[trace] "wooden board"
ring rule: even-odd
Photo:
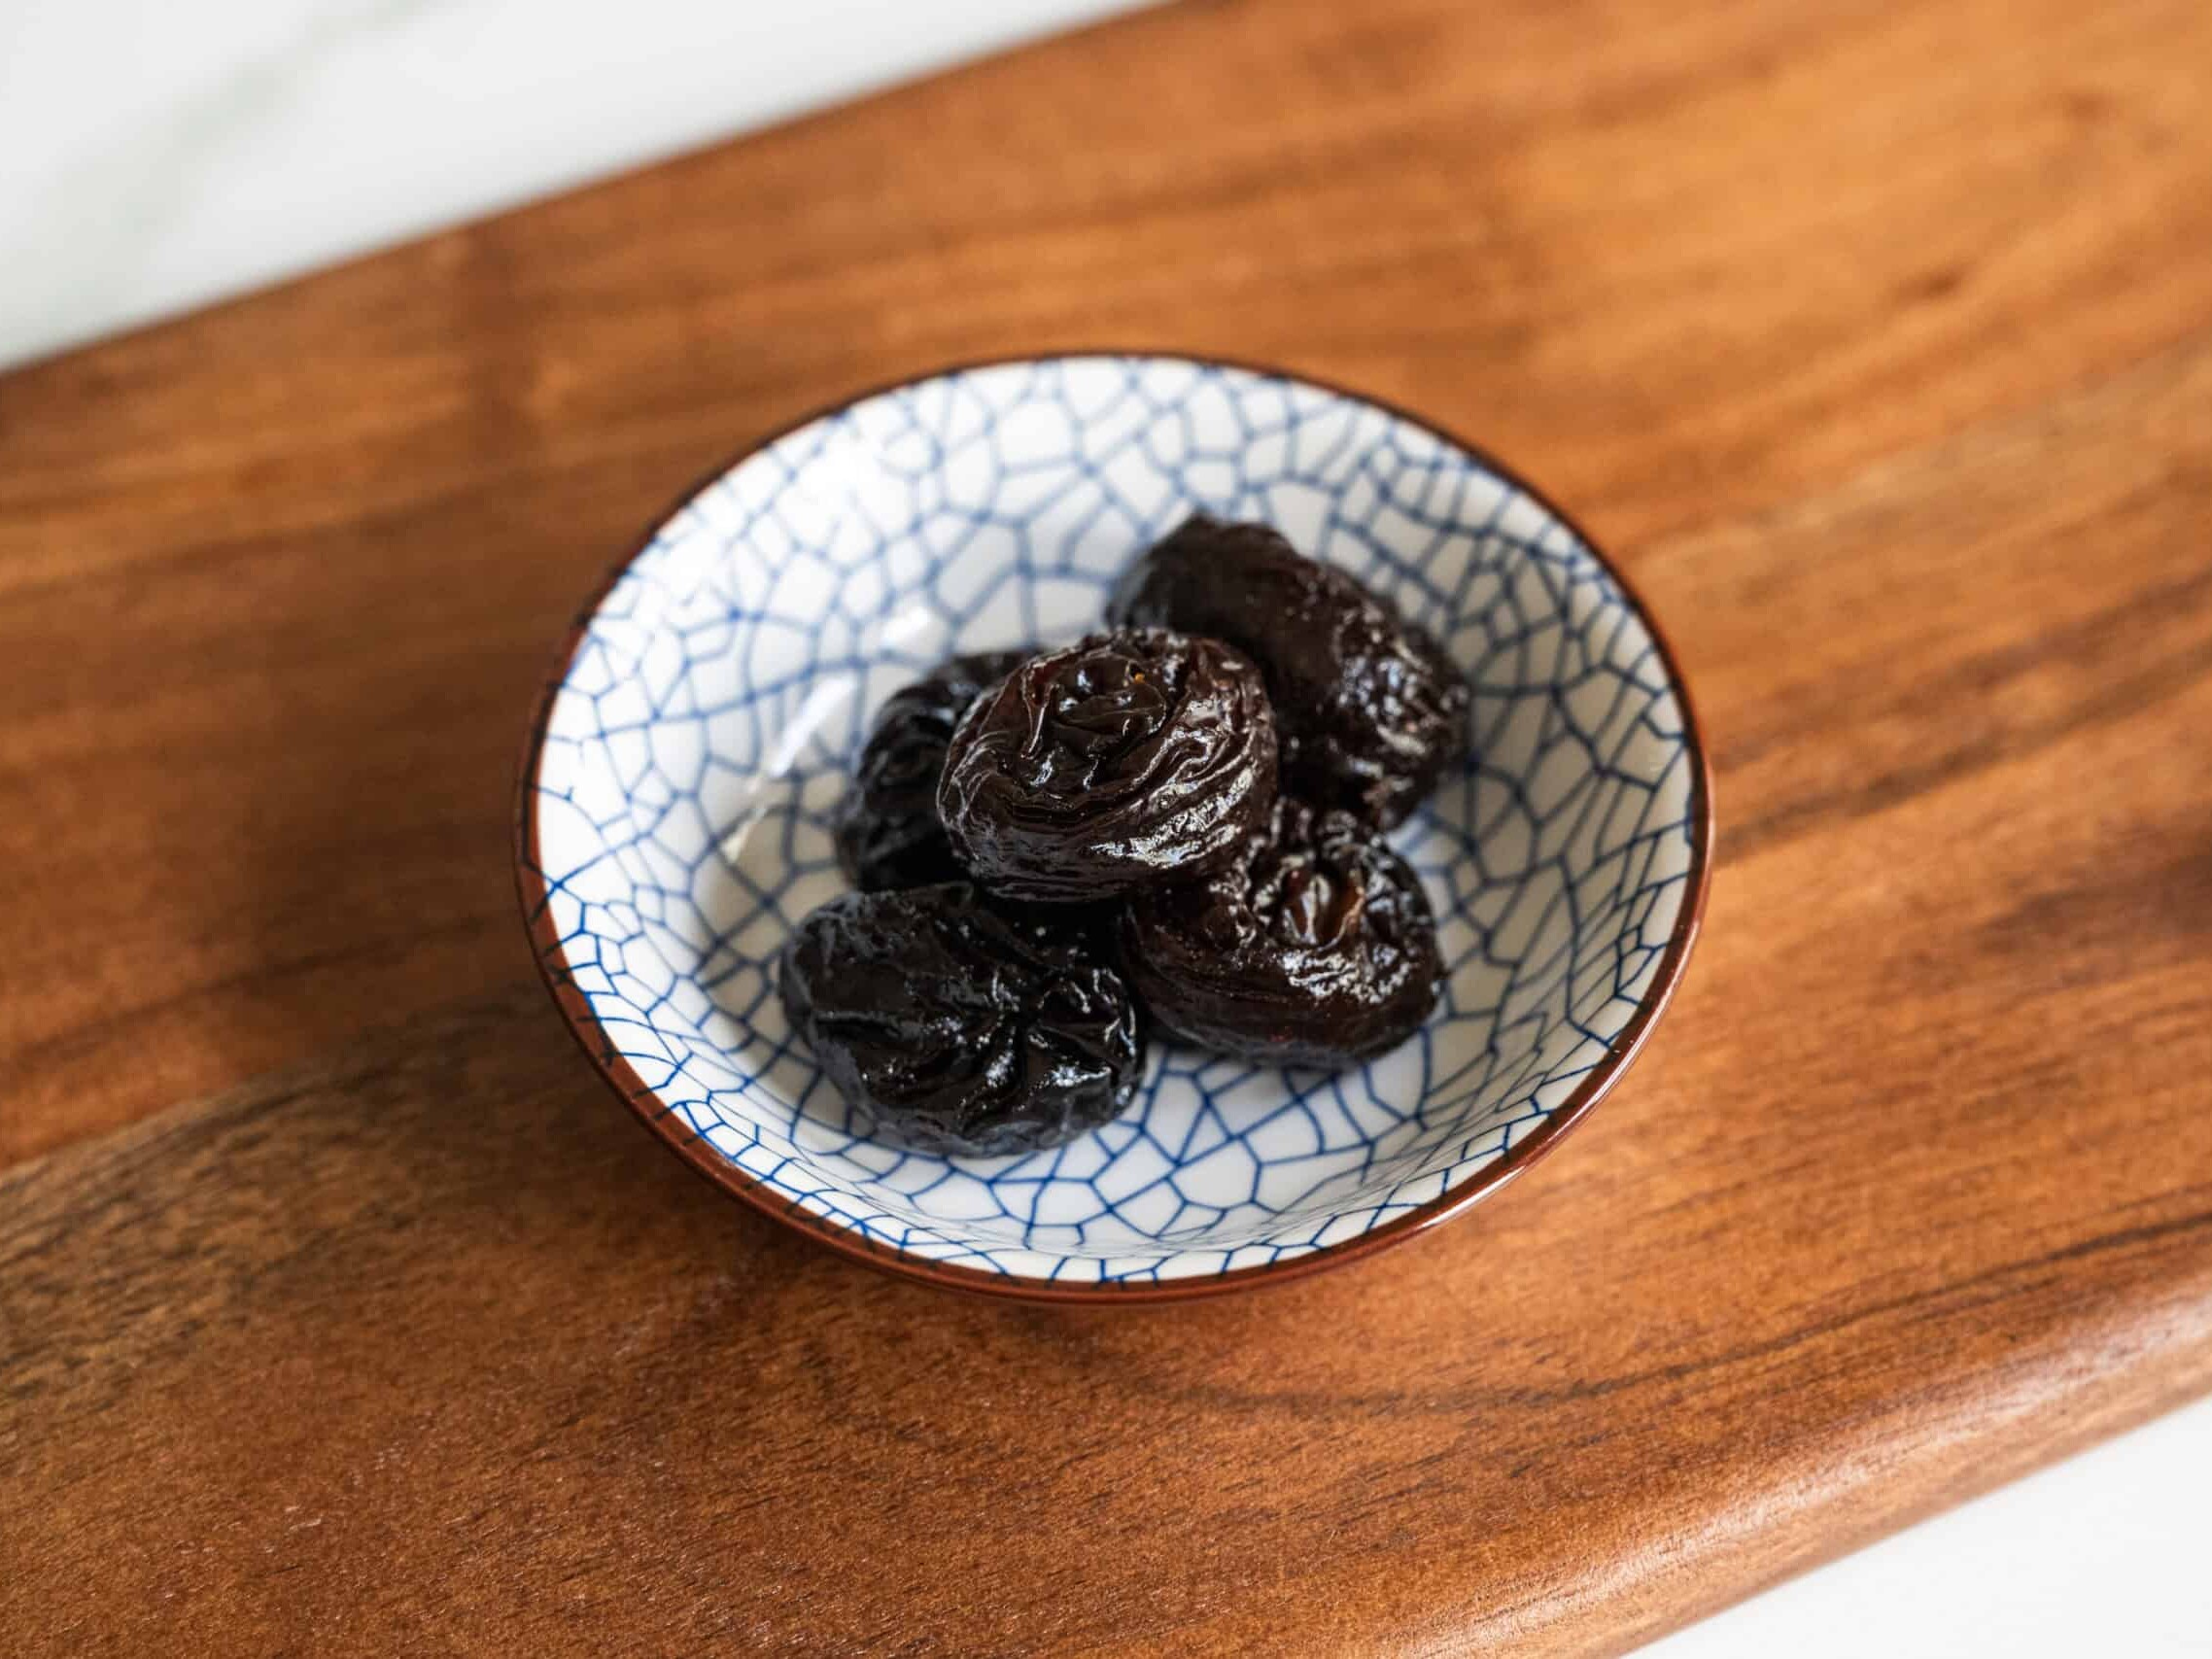
[[[2186,3],[1711,4],[1658,24],[1645,7],[1283,2],[1176,7],[1066,39],[0,378],[0,869],[6,872],[0,1054],[0,1630],[23,1652],[391,1652],[1136,1653],[1608,1653],[2212,1386],[2212,11]],[[522,720],[567,613],[649,515],[715,459],[838,393],[972,354],[1093,345],[1199,348],[1312,371],[1420,408],[1524,467],[1613,547],[1670,626],[1714,738],[1723,834],[1707,935],[1677,1006],[1629,1083],[1541,1172],[1436,1237],[1347,1272],[1218,1303],[1116,1313],[996,1306],[889,1281],[783,1235],[698,1183],[600,1092],[534,984],[507,880],[504,816]]]

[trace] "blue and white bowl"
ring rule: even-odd
[[[1708,765],[1679,674],[1650,616],[1583,536],[1522,482],[1425,423],[1358,396],[1264,370],[1177,358],[1081,356],[964,367],[864,397],[755,447],[675,509],[597,599],[537,715],[521,780],[517,860],[527,921],[557,1003],[630,1107],[697,1167],[737,1195],[850,1255],[932,1281],[1038,1298],[1136,1299],[1211,1292],[1309,1270],[1400,1240],[1462,1211],[1554,1145],[1623,1072],[1681,976],[1704,899],[1712,833]],[[1336,1075],[1268,1069],[1156,1042],[1137,1103],[1112,1124],[1051,1152],[986,1160],[921,1156],[855,1137],[846,1104],[787,1029],[774,983],[778,951],[796,921],[843,887],[830,824],[875,708],[950,654],[1070,639],[1096,625],[1109,585],[1136,552],[1197,510],[1271,522],[1308,554],[1351,570],[1442,639],[1474,687],[1468,758],[1394,840],[1428,884],[1449,978],[1438,1010],[1418,1037],[1363,1069]]]

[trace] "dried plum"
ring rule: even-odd
[[[1226,522],[1196,514],[1138,560],[1116,585],[1108,616],[1118,626],[1158,626],[1224,639],[1260,664],[1278,721],[1283,787],[1318,804],[1346,810],[1384,829],[1405,818],[1465,749],[1469,692],[1464,676],[1432,636],[1346,572],[1303,557],[1279,534],[1264,525]]]
[[[896,891],[847,894],[812,911],[788,941],[779,962],[779,988],[787,1017],[873,1137],[890,1145],[937,1154],[1000,1155],[1057,1145],[1114,1118],[1129,1103],[1143,1069],[1136,1011],[1127,987],[1086,934],[1053,911],[1024,913],[990,903],[965,882]]]
[[[1419,1027],[1434,1004],[1442,973],[1433,914],[1417,877],[1379,836],[1343,811],[1320,811],[1289,797],[1278,799],[1269,832],[1232,865],[1201,881],[1144,891],[1125,903],[1117,936],[1123,969],[1141,1002],[1161,1027],[1199,1046],[1262,1062],[1341,1068],[1390,1050]]]
[[[854,779],[841,806],[835,829],[840,863],[855,885],[867,891],[916,886],[956,880],[962,876],[939,818],[935,795],[948,743],[961,715],[975,700],[1028,655],[1015,650],[954,657],[889,698],[876,715],[860,756]]]
[[[1274,723],[1258,669],[1226,644],[1157,629],[1088,637],[1071,647],[1030,658],[971,707],[951,740],[939,787],[938,806],[955,853],[973,878],[997,894],[1048,902],[1078,902],[1211,870],[1235,857],[1264,817],[1275,793],[1277,752]]]

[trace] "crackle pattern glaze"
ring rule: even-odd
[[[1033,1280],[1130,1281],[1215,1274],[1337,1246],[1429,1203],[1520,1148],[1606,1059],[1653,985],[1688,895],[1703,787],[1681,703],[1647,623],[1592,551],[1539,503],[1449,439],[1363,400],[1277,376],[1166,358],[1046,360],[955,372],[866,398],[772,442],[707,486],[663,526],[593,613],[550,709],[529,795],[556,972],[587,1000],[602,1042],[652,1090],[654,1110],[804,1212],[911,1256]],[[1468,759],[1394,840],[1428,884],[1450,975],[1440,1007],[1420,1036],[1365,1069],[1332,1076],[1262,1069],[1158,1044],[1136,1105],[1117,1123],[1053,1152],[985,1161],[903,1154],[847,1134],[845,1106],[786,1030],[774,986],[776,953],[795,920],[841,887],[830,819],[875,707],[948,654],[1071,638],[1095,625],[1109,583],[1138,550],[1197,509],[1271,521],[1306,553],[1349,568],[1440,638],[1474,688]]]

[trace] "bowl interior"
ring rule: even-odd
[[[1262,373],[1169,359],[1076,358],[958,371],[869,397],[776,439],[706,487],[661,527],[591,615],[548,712],[531,797],[547,937],[611,1048],[648,1088],[668,1132],[700,1137],[753,1180],[821,1221],[914,1256],[1034,1280],[1144,1280],[1219,1273],[1336,1246],[1428,1204],[1521,1147],[1606,1059],[1649,991],[1688,898],[1699,772],[1663,654],[1636,606],[1571,529],[1478,458],[1408,419],[1339,393]],[[793,923],[841,888],[830,820],[876,705],[950,653],[1069,639],[1095,625],[1110,582],[1140,548],[1199,508],[1272,522],[1310,555],[1349,569],[1440,637],[1475,688],[1469,758],[1395,840],[1429,886],[1450,977],[1439,1010],[1419,1037],[1365,1068],[1335,1076],[1260,1068],[1157,1043],[1137,1105],[1120,1121],[1062,1149],[1015,1158],[952,1159],[894,1151],[849,1134],[846,1105],[789,1035],[775,988],[775,957]]]

